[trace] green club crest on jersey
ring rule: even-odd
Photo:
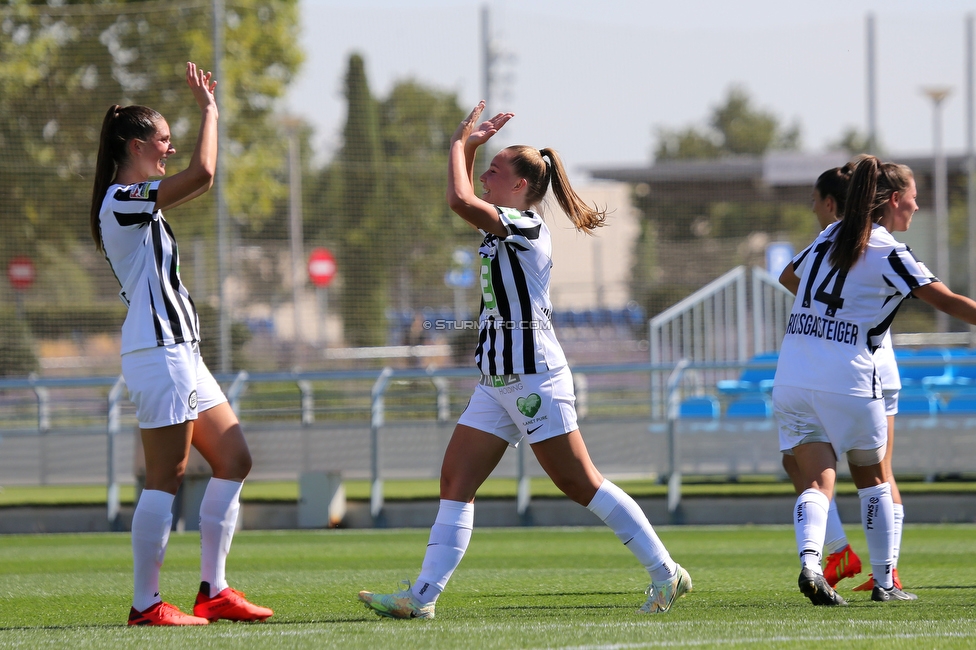
[[[521,413],[527,417],[531,418],[535,416],[541,407],[542,403],[541,397],[537,393],[532,393],[526,397],[520,397],[517,399],[516,406]]]

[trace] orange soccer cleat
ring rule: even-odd
[[[853,588],[852,591],[873,591],[874,585],[873,574],[869,573],[868,578],[864,583]],[[893,568],[892,573],[893,584],[897,589],[902,590],[902,585],[898,575],[897,568]]]
[[[127,625],[152,626],[175,626],[198,625],[206,625],[210,622],[205,618],[186,614],[171,604],[164,602],[160,602],[141,612],[131,607]]]
[[[233,621],[243,621],[252,622],[265,620],[273,615],[272,609],[255,605],[245,599],[244,594],[229,587],[222,590],[214,597],[209,597],[210,587],[207,582],[201,582],[200,590],[197,596],[193,611],[195,616],[199,616],[212,622],[222,619]]]
[[[862,565],[860,559],[855,553],[849,544],[837,552],[829,555],[824,570],[824,575],[827,582],[831,587],[835,587],[838,582],[845,578],[852,577],[862,571]]]

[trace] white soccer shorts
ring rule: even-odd
[[[887,443],[887,425],[885,400],[853,396],[786,386],[775,386],[772,392],[774,414],[778,425],[780,451],[790,450],[800,444],[815,442],[830,442],[838,459],[849,450],[875,450]]]
[[[136,406],[136,417],[141,429],[151,429],[173,425],[196,419],[199,412],[205,411],[227,401],[220,387],[206,366],[199,352],[198,344],[183,343],[173,345],[137,350],[122,355],[122,373],[128,388],[131,400]]]
[[[517,375],[483,376],[457,423],[499,436],[515,448],[524,437],[531,444],[574,431],[578,428],[572,374],[568,366],[542,373]]]

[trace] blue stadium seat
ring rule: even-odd
[[[698,396],[686,398],[680,403],[678,417],[684,419],[717,419],[720,411],[720,406],[718,400],[710,396]]]
[[[951,368],[952,380],[952,386],[976,386],[976,350],[972,350],[967,348],[949,348],[948,350]]]
[[[773,413],[771,401],[763,395],[745,395],[730,402],[726,410],[726,418],[758,418],[762,419],[772,417]]]
[[[629,303],[626,309],[626,316],[629,323],[635,327],[645,327],[647,324],[647,319],[643,308],[635,303]]]
[[[769,352],[756,355],[750,359],[749,364],[766,362],[772,364],[767,368],[744,368],[738,380],[719,380],[716,384],[718,391],[724,394],[733,394],[767,392],[772,389],[772,384],[775,373],[775,363],[778,358],[778,352]]]
[[[976,415],[976,391],[970,390],[954,394],[942,409],[942,412],[948,415]]]
[[[940,409],[940,404],[937,398],[933,395],[929,393],[913,393],[905,394],[899,393],[898,404],[898,415],[923,416],[933,416],[937,414]]]
[[[551,318],[553,325],[557,328],[568,327],[572,325],[569,311],[564,310],[553,311]]]
[[[895,354],[903,389],[910,389],[925,386],[947,386],[952,384],[952,368],[948,351],[942,348],[923,348],[918,350],[895,349]]]

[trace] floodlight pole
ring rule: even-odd
[[[300,306],[307,272],[305,267],[301,186],[300,145],[298,131],[301,123],[297,118],[289,117],[284,120],[284,125],[288,134],[289,152],[289,226],[290,235],[291,277],[295,335],[294,363],[298,364],[301,353],[300,346],[305,340],[300,314]]]
[[[492,92],[496,78],[496,65],[499,58],[492,38],[490,20],[490,9],[488,4],[482,6],[481,11],[482,68],[482,98],[486,103],[490,115],[492,110]],[[488,167],[490,163],[492,146],[490,141],[482,147],[482,158],[479,173]]]
[[[223,160],[218,147],[214,186],[217,216],[217,271],[219,291],[219,368],[222,373],[231,372],[231,321],[229,288],[227,287],[229,250],[228,239],[228,219],[224,188],[225,174]],[[224,82],[222,72],[224,9],[224,0],[212,0],[213,22],[213,77],[220,82]],[[223,125],[225,121],[218,119],[218,146],[225,140],[226,130]],[[230,88],[225,83],[224,88]]]
[[[966,109],[967,163],[966,167],[968,179],[967,192],[968,234],[968,294],[973,295],[976,291],[976,138],[973,133],[976,126],[974,87],[976,81],[976,70],[974,70],[974,23],[976,23],[976,16],[969,14],[966,20],[965,56],[966,64]],[[970,325],[970,348],[976,347],[976,326]]]
[[[933,176],[935,211],[935,273],[946,286],[950,286],[950,281],[948,218],[948,208],[946,158],[943,145],[942,130],[942,104],[952,90],[947,87],[931,87],[923,89],[923,93],[933,102]],[[937,331],[946,332],[949,326],[948,315],[939,309],[936,313],[937,319]]]
[[[868,153],[877,153],[877,144],[878,140],[877,133],[876,90],[875,32],[875,19],[873,14],[869,13],[866,18],[866,93]]]

